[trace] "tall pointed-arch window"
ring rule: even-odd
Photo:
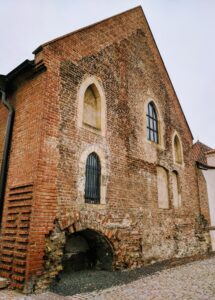
[[[155,106],[153,102],[151,102],[148,104],[147,111],[147,139],[156,143],[159,143],[158,124],[158,120],[156,111]]]
[[[173,171],[172,174],[172,180],[173,196],[173,204],[174,208],[177,208],[181,206],[181,198],[180,187],[179,176],[177,172],[178,171]]]
[[[101,100],[97,87],[94,85],[96,84],[90,84],[92,85],[88,86],[85,92],[84,97],[83,119],[83,123],[89,126],[98,130],[102,129],[101,128]]]
[[[168,172],[166,169],[160,166],[158,166],[157,169],[157,183],[158,201],[158,207],[164,209],[168,209],[169,207],[169,187]]]
[[[87,158],[86,164],[85,183],[85,202],[88,203],[100,203],[100,184],[101,170],[101,166],[100,161],[98,155],[94,152],[92,152]]]
[[[176,134],[174,138],[174,154],[175,162],[179,164],[182,164],[183,162],[182,148],[181,143],[177,134]]]

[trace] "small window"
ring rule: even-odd
[[[181,197],[180,190],[179,177],[177,172],[175,171],[173,171],[172,176],[173,192],[173,204],[174,208],[179,208],[181,205]]]
[[[168,177],[168,173],[166,169],[162,167],[157,167],[157,182],[158,200],[158,207],[164,209],[169,209],[169,190]]]
[[[99,130],[101,129],[101,101],[99,93],[95,85],[96,84],[91,84],[86,90],[84,96],[84,100],[83,119],[83,123],[89,126]]]
[[[153,102],[151,102],[148,104],[147,113],[147,139],[156,143],[159,143],[158,132],[158,120],[156,110],[154,105]]]
[[[101,168],[100,161],[98,155],[94,152],[88,156],[86,163],[85,183],[85,202],[88,203],[100,203],[100,184]]]
[[[180,141],[178,136],[176,135],[175,134],[174,141],[174,150],[175,162],[179,164],[182,164],[183,160],[182,155],[182,149]]]

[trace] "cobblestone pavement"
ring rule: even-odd
[[[89,293],[70,296],[66,296],[66,297],[55,294],[49,292],[38,295],[24,296],[11,291],[0,291],[0,300],[89,300],[93,299],[100,300],[128,300],[140,300],[144,299],[149,300],[176,300],[180,299],[187,300],[215,300],[215,258],[197,261],[184,265],[158,272],[150,276],[145,277],[128,284],[117,286],[101,291],[96,291]]]

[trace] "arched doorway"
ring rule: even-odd
[[[67,234],[66,238],[66,242],[64,250],[63,264],[63,268],[65,272],[76,271],[87,269],[106,270],[112,270],[113,260],[113,249],[110,243],[106,237],[100,233],[96,231],[89,229],[85,229],[71,234]]]

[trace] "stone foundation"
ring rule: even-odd
[[[209,252],[210,248],[210,240],[208,232],[206,229],[207,222],[201,214],[196,219],[195,227],[190,223],[179,223],[171,226],[171,221],[166,220],[162,227],[154,227],[150,231],[144,230],[141,234],[139,229],[133,230],[131,224],[123,229],[123,223],[110,225],[110,221],[103,225],[103,230],[96,231],[87,226],[85,218],[81,219],[81,214],[76,214],[76,221],[67,227],[62,228],[62,223],[56,222],[54,229],[46,238],[46,243],[43,274],[38,279],[34,278],[34,285],[31,290],[37,292],[45,290],[56,277],[62,272],[72,272],[90,268],[109,270],[123,269],[125,268],[130,269],[154,263],[160,261],[176,258],[199,255]],[[168,226],[169,232],[165,231]]]

